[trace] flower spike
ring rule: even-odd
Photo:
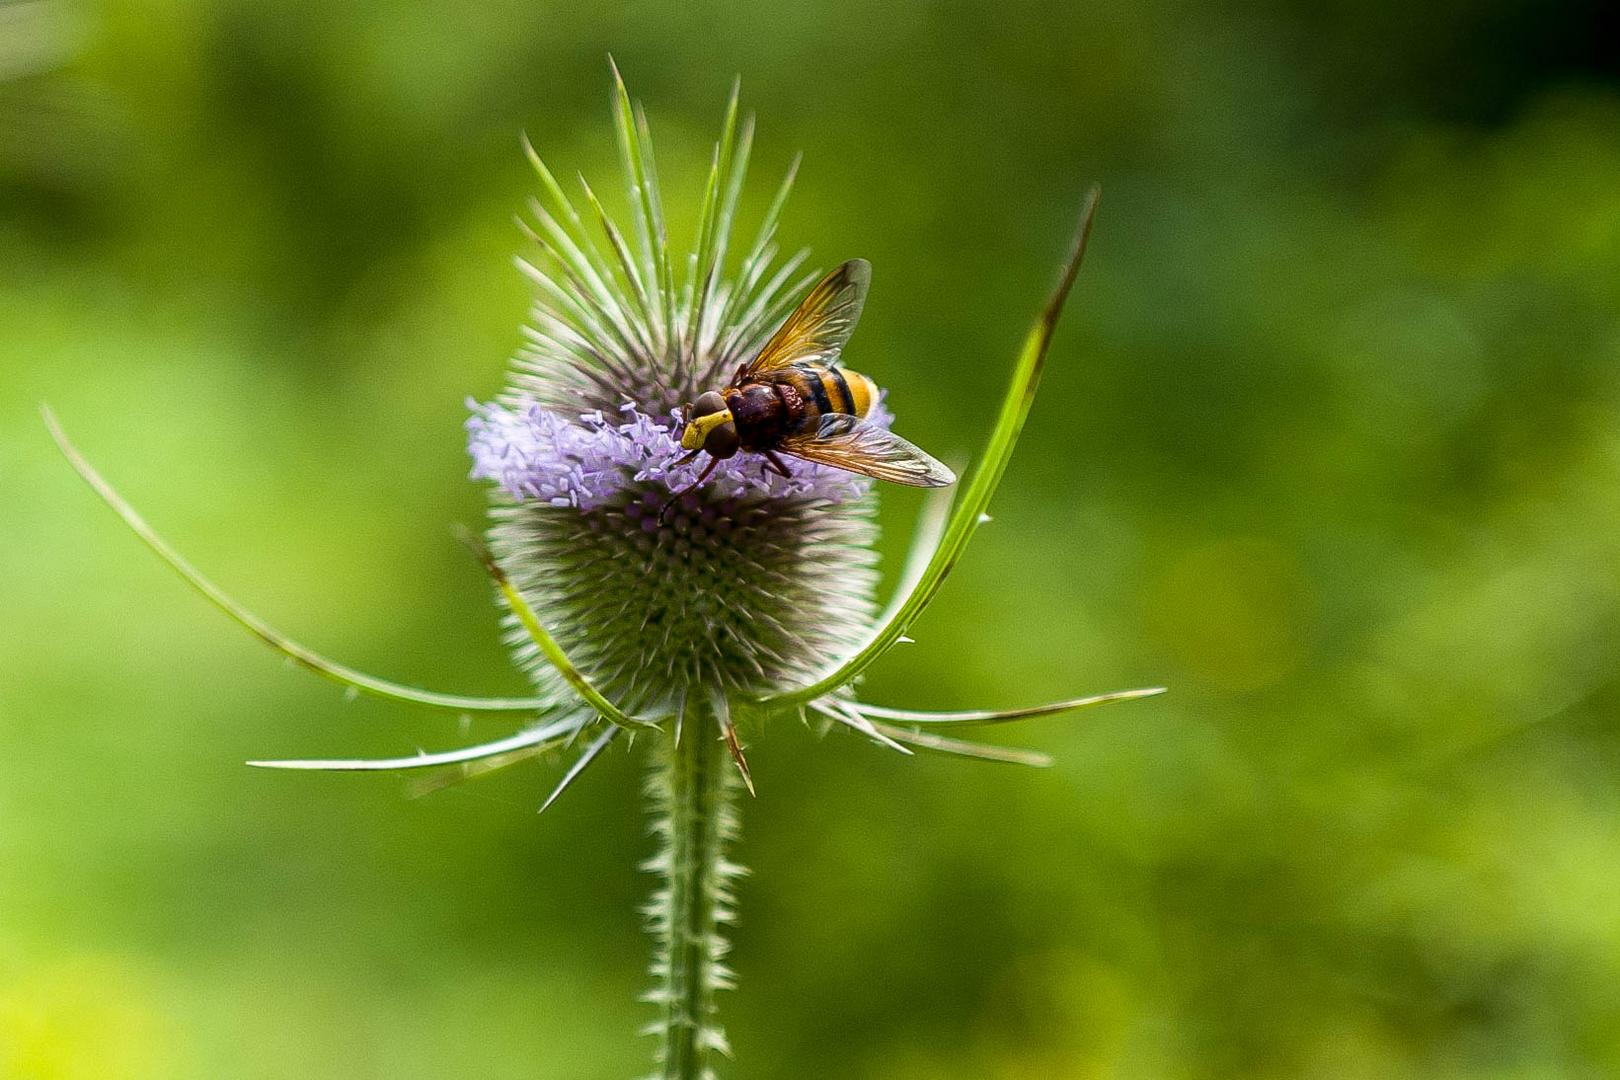
[[[943,539],[912,590],[890,620],[881,624],[862,648],[814,682],[791,691],[766,697],[761,704],[774,708],[788,708],[820,698],[850,683],[899,641],[932,600],[976,531],[1004,472],[1032,404],[1052,335],[1085,253],[1101,188],[1092,186],[1083,203],[1077,235],[1058,282],[1026,339],[985,453],[971,475],[954,508]]]
[[[724,693],[716,693],[713,697],[713,706],[715,715],[721,730],[721,735],[739,775],[751,797],[757,797],[757,792],[732,719],[730,702]]]
[[[78,474],[123,521],[156,554],[207,599],[238,624],[295,663],[327,679],[361,693],[395,701],[457,711],[528,712],[542,709],[546,703],[539,698],[490,698],[439,693],[385,680],[359,671],[322,656],[281,633],[225,593],[161,538],[126,500],[95,469],[68,438],[50,407],[40,406],[45,425],[62,454]]]
[[[629,353],[636,361],[645,363],[651,355],[651,343],[644,323],[631,321],[632,307],[613,286],[613,273],[579,213],[526,135],[522,141],[526,156],[542,182],[557,217],[537,201],[531,204],[542,229],[550,239],[539,241],[568,272],[571,279],[590,303],[604,314]],[[613,354],[609,352],[598,354],[603,359]]]
[[[740,78],[734,79],[727,105],[720,138],[714,147],[709,175],[700,209],[697,245],[691,256],[689,275],[685,287],[686,338],[680,357],[684,371],[691,371],[703,342],[703,319],[719,278],[736,203],[746,171],[752,142],[752,120],[745,125],[740,146],[736,146],[741,87]]]
[[[674,337],[674,288],[662,207],[650,139],[638,105],[633,103],[615,62],[609,57],[615,85],[615,119],[621,157],[641,251],[641,268],[653,302],[651,313],[661,335],[660,340],[666,348]]]
[[[599,737],[590,744],[563,776],[540,807],[538,813],[544,813],[574,781],[607,747],[613,739],[622,729],[615,726],[608,726]]]

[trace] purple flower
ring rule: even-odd
[[[471,478],[493,480],[514,500],[577,510],[592,510],[620,499],[627,490],[640,493],[650,487],[672,494],[692,484],[702,466],[697,461],[677,468],[674,464],[684,453],[677,440],[682,417],[679,409],[658,420],[628,402],[612,413],[597,410],[568,416],[533,401],[478,403],[469,399],[468,441],[473,463]],[[719,462],[703,489],[707,499],[801,500],[837,504],[861,498],[871,490],[872,481],[853,473],[805,461],[790,462],[791,477],[782,477],[755,455],[742,455]],[[893,417],[879,404],[867,420],[887,428]]]

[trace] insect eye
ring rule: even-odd
[[[714,458],[728,458],[736,454],[740,445],[740,440],[734,423],[726,423],[718,426],[709,433],[704,445],[705,451]]]
[[[721,394],[715,391],[710,391],[702,394],[697,398],[692,408],[691,417],[695,418],[714,414],[723,410],[727,407]]]

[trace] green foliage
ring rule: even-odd
[[[1168,696],[995,735],[1057,759],[1041,774],[894,755],[783,722],[757,738],[733,965],[749,991],[728,1002],[727,1030],[749,1077],[1555,1077],[1620,1071],[1616,683],[1620,660],[1620,383],[1620,96],[1579,42],[1597,36],[1574,8],[1331,6],[751,4],[566,10],[548,5],[111,4],[85,8],[27,6],[33,28],[0,48],[0,751],[0,1075],[26,1077],[629,1077],[644,1068],[641,946],[630,914],[648,888],[634,761],[615,746],[538,821],[565,758],[413,798],[391,779],[254,773],[244,759],[405,754],[502,738],[511,722],[356,700],[278,664],[170,578],[62,467],[35,413],[48,398],[92,458],[212,579],[321,653],[407,683],[521,697],[482,573],[447,530],[483,518],[483,493],[464,479],[463,398],[498,386],[527,304],[511,218],[535,189],[517,137],[524,129],[560,175],[614,171],[608,49],[632,78],[659,134],[658,178],[677,251],[701,234],[713,130],[735,72],[766,123],[749,151],[763,176],[806,154],[782,228],[784,246],[873,260],[875,286],[848,358],[890,388],[916,442],[962,458],[984,443],[1019,340],[1092,178],[1108,193],[1035,407],[986,525],[906,645],[869,669],[863,700],[946,709],[1014,707],[1100,687],[1169,684]],[[885,492],[886,566],[898,566],[919,498]],[[742,191],[739,220],[759,221],[771,191]]]

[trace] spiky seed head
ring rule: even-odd
[[[735,207],[748,160],[748,127],[738,139],[733,109],[716,150],[693,252],[678,262],[670,257],[644,126],[621,141],[634,224],[628,238],[582,181],[582,198],[595,222],[592,229],[540,159],[534,158],[548,200],[533,207],[535,253],[521,264],[538,286],[530,324],[506,389],[491,404],[473,404],[468,427],[474,477],[495,481],[491,547],[504,570],[585,675],[619,706],[644,716],[672,715],[692,694],[760,695],[802,682],[859,643],[875,612],[874,498],[871,481],[841,470],[795,461],[790,478],[776,475],[751,453],[720,461],[707,483],[664,508],[706,462],[676,466],[687,403],[724,386],[737,367],[757,351],[814,277],[800,272],[803,255],[779,261],[773,237],[787,182],[741,258],[728,260]],[[577,697],[515,624],[508,637],[542,693],[560,709],[574,708]],[[891,417],[880,404],[870,420],[887,425]],[[677,283],[670,268],[685,264],[686,280]]]

